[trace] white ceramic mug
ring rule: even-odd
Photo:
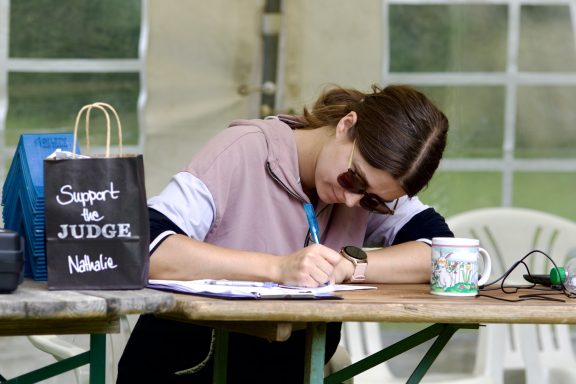
[[[480,247],[478,239],[440,237],[432,238],[432,258],[431,293],[436,295],[457,296],[474,296],[479,293],[478,286],[485,284],[488,280],[491,270],[491,260],[490,256],[486,250]],[[479,272],[479,258],[482,258],[483,264],[483,271]]]

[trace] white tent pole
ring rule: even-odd
[[[262,28],[263,44],[262,67],[261,96],[260,113],[262,116],[274,113],[276,106],[276,100],[275,93],[278,81],[279,51],[280,33],[282,0],[266,0]]]

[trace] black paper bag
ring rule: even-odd
[[[94,103],[81,109],[76,120],[72,158],[56,160],[48,159],[44,161],[44,179],[48,289],[141,289],[147,284],[149,264],[148,248],[149,242],[149,226],[146,200],[143,155],[118,155],[111,158],[109,154],[110,128],[109,109],[115,114],[119,132],[121,128],[118,116],[110,105],[102,103]],[[107,122],[107,144],[106,157],[79,158],[75,156],[78,124],[81,116],[85,111],[87,138],[90,112],[93,108],[104,111]]]

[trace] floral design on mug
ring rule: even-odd
[[[451,251],[446,254],[441,253],[433,265],[432,278],[432,290],[441,290],[445,292],[456,292],[463,293],[474,292],[477,290],[476,271],[477,267],[472,262],[455,259],[456,255]]]

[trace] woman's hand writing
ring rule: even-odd
[[[308,287],[317,287],[329,283],[335,283],[337,280],[334,275],[335,267],[342,259],[341,255],[328,247],[318,244],[313,244],[290,254],[279,258],[279,282],[283,284],[294,285]]]

